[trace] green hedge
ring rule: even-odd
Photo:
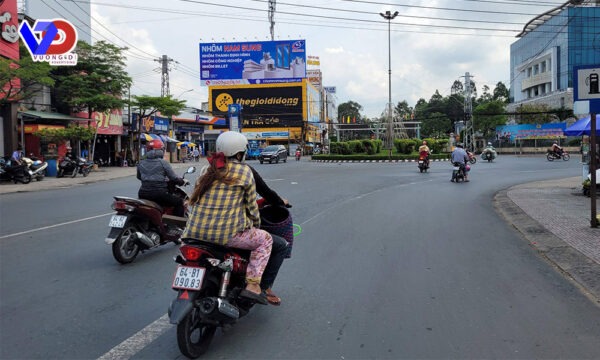
[[[363,154],[341,155],[335,155],[333,154],[329,155],[323,154],[325,155],[313,155],[312,158],[314,160],[387,160],[390,158],[386,155],[371,155]],[[419,155],[411,154],[403,154],[401,155],[392,155],[391,160],[417,160]],[[431,160],[440,160],[449,158],[449,153],[443,153],[441,154],[432,154],[430,157]]]

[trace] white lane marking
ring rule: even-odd
[[[264,181],[268,182],[273,181],[281,181],[286,179],[264,179]]]
[[[111,213],[107,213],[89,217],[57,224],[47,226],[29,230],[24,231],[6,235],[0,236],[0,239],[16,236],[48,229],[57,227],[85,221],[94,219],[106,216],[116,214],[113,212],[109,212]]]
[[[99,360],[104,360],[129,359],[155,340],[173,326],[169,321],[168,315],[166,313],[149,325],[110,350],[97,359]]]
[[[291,182],[292,185],[298,184],[298,182]]]

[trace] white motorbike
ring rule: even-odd
[[[48,166],[48,163],[42,161],[36,158],[23,157],[22,159],[31,173],[32,178],[34,178],[38,181],[43,180],[45,176],[45,170]]]

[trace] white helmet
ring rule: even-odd
[[[216,141],[216,152],[218,153],[222,152],[226,157],[230,157],[234,156],[238,153],[245,152],[247,148],[248,142],[247,138],[239,132],[232,131],[228,131],[219,135]]]

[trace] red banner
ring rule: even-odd
[[[96,127],[98,134],[113,135],[121,135],[123,132],[122,109],[115,109],[110,112],[102,113],[98,113],[96,112],[92,113],[92,117],[91,126]],[[87,119],[89,114],[86,112],[74,113],[73,116],[82,118]]]
[[[19,35],[18,28],[19,28],[17,12],[17,0],[6,0],[4,1],[0,1],[0,55],[13,60],[19,60]]]

